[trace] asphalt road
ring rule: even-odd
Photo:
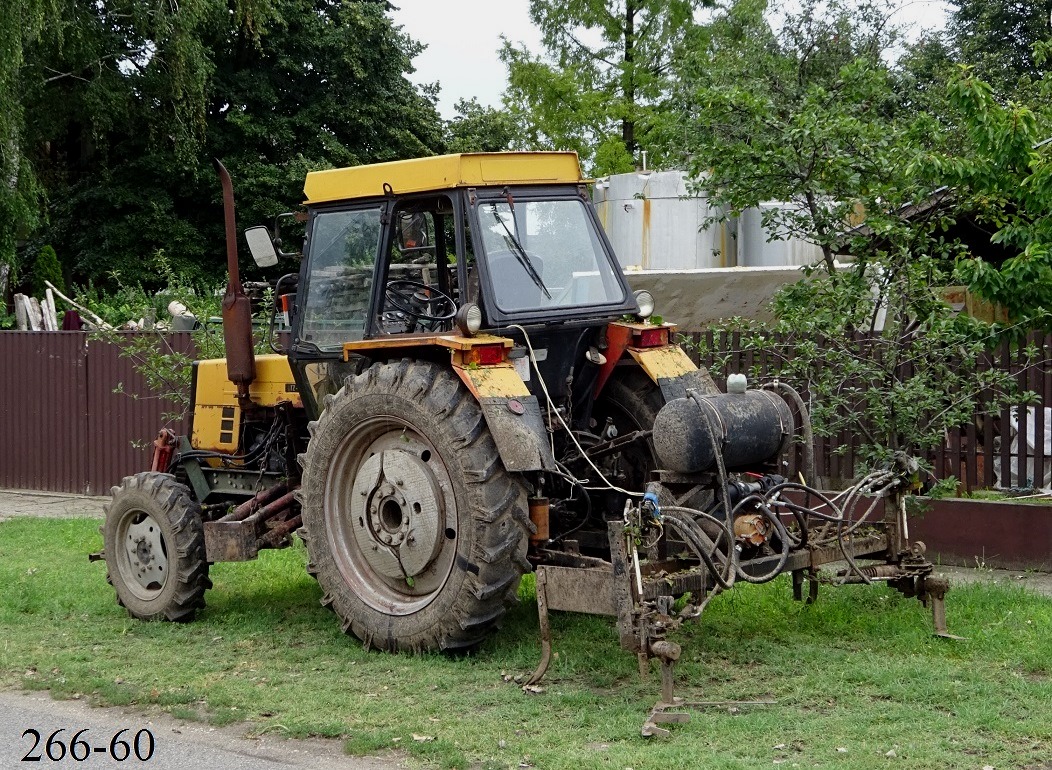
[[[404,766],[394,758],[351,757],[342,753],[342,741],[317,739],[289,740],[269,735],[253,738],[243,737],[244,727],[213,728],[200,723],[185,723],[161,714],[145,715],[114,708],[93,708],[81,700],[55,701],[46,693],[0,692],[0,768],[35,767],[119,768],[140,767],[152,770],[190,770],[197,767],[215,770],[289,770],[308,768],[315,770],[393,770]],[[50,758],[45,747],[49,737],[59,729],[64,730],[56,738],[65,748],[52,744]],[[70,745],[79,730],[87,730],[78,737],[86,744],[75,747],[76,757],[70,757]],[[138,757],[133,747],[137,733],[139,738]],[[126,755],[123,742],[128,744],[128,756],[122,761],[117,760]],[[150,740],[146,730],[152,735],[153,751],[149,752]],[[28,730],[36,731],[40,737],[38,741]]]

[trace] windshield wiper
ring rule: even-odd
[[[506,234],[505,240],[513,246],[512,252],[518,261],[526,271],[537,287],[541,289],[547,299],[553,298],[527,253],[498,212],[495,204],[491,209],[495,219],[503,228]]]

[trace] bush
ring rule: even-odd
[[[46,245],[39,251],[33,267],[31,288],[34,296],[43,299],[46,295],[46,285],[45,281],[49,282],[62,292],[66,292],[61,266],[56,252],[52,246]]]

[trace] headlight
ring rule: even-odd
[[[634,296],[639,308],[638,314],[641,319],[647,319],[653,314],[655,307],[654,299],[650,292],[645,290],[636,291]]]
[[[469,303],[462,306],[458,311],[455,317],[455,322],[458,329],[462,335],[470,337],[475,335],[481,327],[482,323],[482,312],[479,306],[473,303]]]

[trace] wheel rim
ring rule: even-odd
[[[369,606],[386,614],[407,615],[424,608],[438,596],[450,574],[456,555],[458,535],[457,510],[450,477],[436,448],[404,420],[391,416],[377,416],[358,425],[342,440],[329,467],[325,482],[324,517],[330,550],[343,577],[355,594]]]
[[[127,511],[120,521],[117,532],[117,565],[124,584],[138,599],[151,600],[163,591],[168,579],[169,570],[167,546],[160,526],[150,513],[137,509]]]

